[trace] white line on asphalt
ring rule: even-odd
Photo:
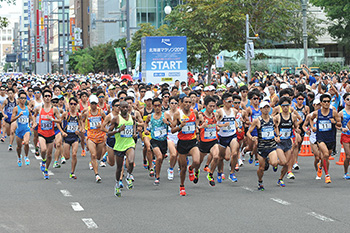
[[[31,148],[34,148],[34,145],[33,144],[29,144],[30,149]],[[34,149],[34,151],[35,151],[35,150]]]
[[[60,190],[60,191],[63,195],[63,196],[67,197],[71,197],[72,196],[70,192],[67,190]]]
[[[57,180],[56,184],[58,185],[63,183],[62,182],[58,180]]]
[[[83,218],[82,221],[86,224],[89,229],[98,228],[97,224],[91,219],[93,218]]]
[[[289,205],[292,204],[286,201],[280,200],[282,199],[274,198],[269,198],[272,200],[280,204],[285,205]]]
[[[244,186],[240,187],[248,191],[253,192],[254,192],[254,190],[248,187]]]
[[[35,153],[35,149],[31,149],[31,151],[34,155]]]
[[[84,211],[83,207],[77,202],[72,202],[70,203],[74,211]]]
[[[48,175],[52,176],[53,175],[55,174],[51,171],[49,169],[48,171]]]
[[[38,160],[42,160],[42,158],[39,154],[39,156],[35,156],[36,159]]]
[[[322,221],[327,222],[334,222],[334,220],[330,218],[324,216],[316,213],[314,212],[309,212],[311,213],[307,213],[307,214],[316,218]]]

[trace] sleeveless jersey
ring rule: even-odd
[[[102,109],[98,108],[98,112],[96,115],[92,115],[91,113],[91,109],[89,109],[87,123],[88,128],[87,133],[88,138],[95,138],[104,137],[105,135],[105,133],[100,129],[102,128],[97,128],[98,124],[102,125],[103,119],[102,120],[101,110]]]
[[[0,94],[0,105],[4,104],[3,103],[7,98],[6,94],[5,96],[1,96]]]
[[[77,112],[77,116],[73,117],[68,111],[67,119],[64,119],[63,122],[63,129],[68,135],[69,136],[74,135],[72,136],[76,135],[75,132],[79,130],[79,126],[78,122],[79,120],[79,116]]]
[[[168,140],[170,140],[172,138],[176,138],[177,140],[178,136],[177,138],[178,132],[174,133],[171,133],[171,127],[168,127]],[[172,122],[173,120],[173,116],[171,116],[170,111],[170,110],[165,113],[168,113],[170,115]]]
[[[167,125],[163,122],[164,114],[165,113],[162,113],[160,118],[159,119],[155,119],[154,117],[154,113],[151,114],[151,119],[150,121],[151,125],[150,127],[152,140],[153,139],[160,141],[164,141],[167,140]]]
[[[133,126],[134,122],[131,115],[128,115],[128,120],[126,120],[120,115],[116,116],[119,117],[119,123],[117,127],[118,128],[125,124],[125,128],[124,130],[120,132],[115,134],[115,138],[116,142],[113,149],[117,151],[125,151],[132,147],[135,147],[135,142],[132,136],[133,136],[134,132],[133,131]]]
[[[259,119],[261,125],[260,128],[257,129],[258,133],[258,150],[270,149],[276,147],[276,142],[274,138],[275,138],[274,129],[274,125],[273,120],[271,116],[269,116],[269,121],[267,122],[265,122],[261,116],[257,119]]]
[[[280,122],[278,128],[279,126],[280,138],[282,140],[286,140],[291,138],[292,136],[292,128],[293,124],[292,119],[292,115],[290,112],[289,117],[286,121],[282,116],[282,113],[280,113]]]
[[[333,123],[332,125],[330,118],[334,117],[333,116],[333,110],[331,107],[327,116],[322,115],[321,110],[321,109],[318,110],[317,125],[316,138],[318,142],[323,142],[327,143],[336,141],[335,140],[334,137],[335,127]]]
[[[302,119],[302,121],[303,123],[305,119],[305,115],[303,111],[305,108],[304,104],[301,108],[299,108],[296,106],[295,105],[295,109],[298,113]]]
[[[237,113],[235,119],[237,123],[238,128],[242,129],[243,127],[243,120],[242,120],[243,118],[242,113],[242,109],[240,109]]]
[[[191,140],[196,139],[196,116],[193,111],[194,110],[190,109],[190,115],[188,116],[187,117],[181,109],[179,109],[180,115],[180,121],[186,121],[186,123],[184,127],[178,132],[178,139],[181,140]]]
[[[13,111],[14,107],[16,107],[17,106],[16,101],[17,100],[15,100],[11,102],[8,97],[7,99],[7,103],[4,107],[4,111],[6,114],[7,116],[8,114],[8,119],[11,120],[11,118]]]
[[[42,100],[41,102],[37,102],[34,98],[34,110],[37,108],[42,106],[43,104]],[[36,123],[39,123],[39,116],[40,115],[36,116]]]
[[[344,128],[348,129],[348,131],[344,132],[341,133],[343,134],[350,135],[350,132],[348,128],[347,125],[348,121],[349,123],[350,117],[350,113],[349,115],[345,109],[342,110],[343,114],[342,127],[343,128]]]
[[[44,108],[41,109],[39,117],[38,133],[45,137],[49,137],[54,136],[55,132],[54,131],[54,126],[53,121],[49,120],[48,117],[51,116],[54,120],[54,115],[53,108],[52,106],[49,112],[45,112]]]
[[[217,140],[217,132],[216,127],[217,121],[215,116],[213,113],[211,118],[208,118],[204,113],[203,115],[204,121],[207,122],[207,127],[203,128],[200,129],[200,141],[205,142],[209,142]]]
[[[20,132],[30,130],[29,123],[29,111],[27,106],[26,105],[24,109],[19,108],[21,107],[19,105],[18,108],[18,112],[16,116],[17,116],[21,113],[20,112],[24,113],[17,119],[17,131]]]
[[[250,106],[252,110],[252,115],[250,117],[251,122],[253,122],[256,118],[260,117],[262,113],[261,112],[260,108],[257,110],[255,110],[255,109],[252,105]],[[256,128],[252,131],[251,135],[253,136],[257,136],[257,130]]]
[[[231,107],[230,112],[230,114],[227,114],[224,109],[223,107],[222,109],[223,113],[223,117],[219,123],[220,124],[224,124],[228,122],[229,122],[229,126],[221,127],[220,128],[219,133],[218,131],[219,136],[224,137],[228,137],[233,135],[236,134],[235,118],[233,109]]]

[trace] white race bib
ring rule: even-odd
[[[210,140],[211,139],[216,139],[217,137],[216,133],[216,129],[215,127],[212,127],[208,128],[204,128],[204,139]]]
[[[262,139],[265,140],[270,140],[274,138],[274,131],[273,127],[269,126],[271,127],[267,127],[260,129],[262,130],[261,135],[262,133]]]
[[[292,129],[290,128],[281,128],[280,131],[280,139],[290,139],[292,131]]]
[[[182,129],[182,133],[185,134],[193,134],[195,131],[195,122],[187,122],[186,124]]]
[[[162,126],[160,127],[155,127],[154,131],[154,135],[155,139],[161,139],[167,136],[167,131],[166,127]]]
[[[319,125],[318,123],[319,127],[319,131],[330,131],[332,129],[332,125],[330,120],[319,120]]]
[[[120,136],[122,137],[129,138],[133,136],[133,125],[126,125],[124,130],[120,132]]]
[[[90,127],[90,129],[97,129],[97,127],[100,123],[101,125],[101,116],[96,116],[98,117],[89,117]]]

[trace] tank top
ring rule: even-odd
[[[7,98],[6,94],[5,96],[1,96],[0,94],[0,105],[4,104],[3,103]]]
[[[203,128],[200,129],[200,141],[205,142],[209,142],[217,140],[217,132],[216,127],[217,121],[215,116],[213,113],[211,118],[207,117],[204,113],[203,115],[203,119],[207,122],[207,127]]]
[[[101,130],[101,128],[97,128],[98,124],[102,125],[103,121],[100,108],[98,108],[98,112],[96,115],[92,115],[91,113],[91,109],[89,109],[87,123],[88,127],[87,134],[88,138],[101,138],[105,137],[106,133]]]
[[[106,102],[104,102],[103,107],[99,106],[101,110],[102,109],[106,115],[108,114],[108,110]]]
[[[223,107],[222,109],[223,113],[223,117],[220,121],[219,124],[224,124],[228,122],[229,122],[229,126],[221,127],[220,128],[219,133],[218,131],[219,136],[224,137],[229,137],[235,134],[236,134],[235,117],[234,112],[231,107],[230,112],[230,114],[227,114],[224,109]]]
[[[300,108],[299,109],[296,105],[295,108],[295,109],[298,113],[302,119],[302,121],[303,123],[305,119],[305,115],[303,111],[305,108],[305,106],[303,106]]]
[[[120,132],[115,134],[115,138],[116,142],[113,149],[117,151],[125,151],[129,149],[130,148],[135,147],[135,142],[132,136],[133,136],[134,132],[133,131],[133,126],[134,122],[131,115],[128,115],[128,120],[126,120],[120,115],[116,116],[119,118],[119,123],[117,127],[118,128],[125,124],[125,128],[124,130]]]
[[[79,126],[78,122],[79,120],[79,116],[77,112],[77,115],[75,117],[71,116],[71,115],[68,111],[67,119],[64,119],[63,122],[63,129],[68,135],[69,136],[73,135],[73,136],[77,135],[74,133],[79,130]]]
[[[316,138],[318,142],[324,142],[326,143],[333,142],[335,141],[334,136],[335,127],[333,123],[332,125],[330,118],[334,117],[333,116],[333,110],[331,107],[327,116],[325,116],[321,113],[321,109],[318,110],[317,125]]]
[[[190,114],[189,116],[185,115],[183,111],[180,109],[179,108],[180,116],[180,121],[186,121],[186,123],[184,127],[178,132],[178,139],[181,140],[191,140],[196,139],[196,116],[193,111],[194,110],[190,109]]]
[[[257,111],[251,104],[250,106],[252,110],[252,115],[250,117],[251,122],[253,122],[256,118],[260,117],[262,113],[261,112],[260,107]],[[255,135],[257,135],[257,129],[255,128],[252,132],[253,137]]]
[[[177,138],[178,132],[174,133],[171,133],[171,127],[168,127],[168,137],[169,135],[176,136]],[[171,118],[172,122],[173,120],[173,116],[171,116],[170,111],[170,110],[165,113],[168,113]]]
[[[151,114],[155,111],[154,110],[152,107],[152,111],[148,112],[147,111],[146,107],[144,107],[143,121],[145,122],[149,114]]]
[[[242,114],[242,110],[240,109],[237,113],[235,119],[237,123],[239,129],[240,127],[240,129],[243,128],[243,122],[242,117],[243,119]]]
[[[15,100],[11,102],[8,97],[7,99],[7,103],[4,108],[4,110],[6,114],[6,116],[7,114],[9,118],[11,121],[11,117],[13,112],[14,107],[16,107],[17,103],[16,105],[16,100],[14,99]]]
[[[21,113],[20,112],[24,113],[17,119],[17,129],[19,132],[24,131],[30,129],[29,124],[29,111],[27,106],[23,109],[18,106],[18,112],[16,116],[17,116]]]
[[[258,133],[258,150],[272,149],[272,148],[276,147],[276,142],[274,138],[275,138],[274,129],[274,125],[273,120],[271,116],[269,116],[269,121],[267,122],[265,122],[261,116],[259,118],[261,126],[257,129]]]
[[[293,124],[292,119],[292,115],[290,112],[289,117],[287,120],[283,118],[282,113],[280,113],[280,122],[278,128],[279,126],[280,138],[282,140],[286,140],[291,138],[292,136],[292,128]]]
[[[52,106],[49,112],[45,112],[44,107],[43,107],[40,112],[39,118],[38,133],[45,137],[50,137],[54,136],[55,132],[54,129],[54,125],[52,121],[47,118],[50,116],[54,119],[54,115],[53,108]]]
[[[349,135],[350,135],[350,132],[348,128],[347,125],[348,121],[349,123],[350,117],[350,113],[349,115],[345,109],[342,110],[343,114],[342,127],[343,128],[344,128],[348,129],[348,131],[344,132],[342,132],[342,134]]]
[[[154,117],[154,113],[152,113],[150,122],[151,124],[150,128],[151,132],[151,138],[159,141],[163,141],[167,140],[167,125],[163,122],[164,114],[165,113],[162,113],[160,118],[159,119],[155,119]]]

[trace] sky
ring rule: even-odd
[[[1,5],[0,11],[0,15],[4,16],[5,15],[9,14],[11,12],[20,12],[21,10],[23,0],[15,0],[15,5],[12,4],[10,5],[5,2],[0,2],[0,7]]]

